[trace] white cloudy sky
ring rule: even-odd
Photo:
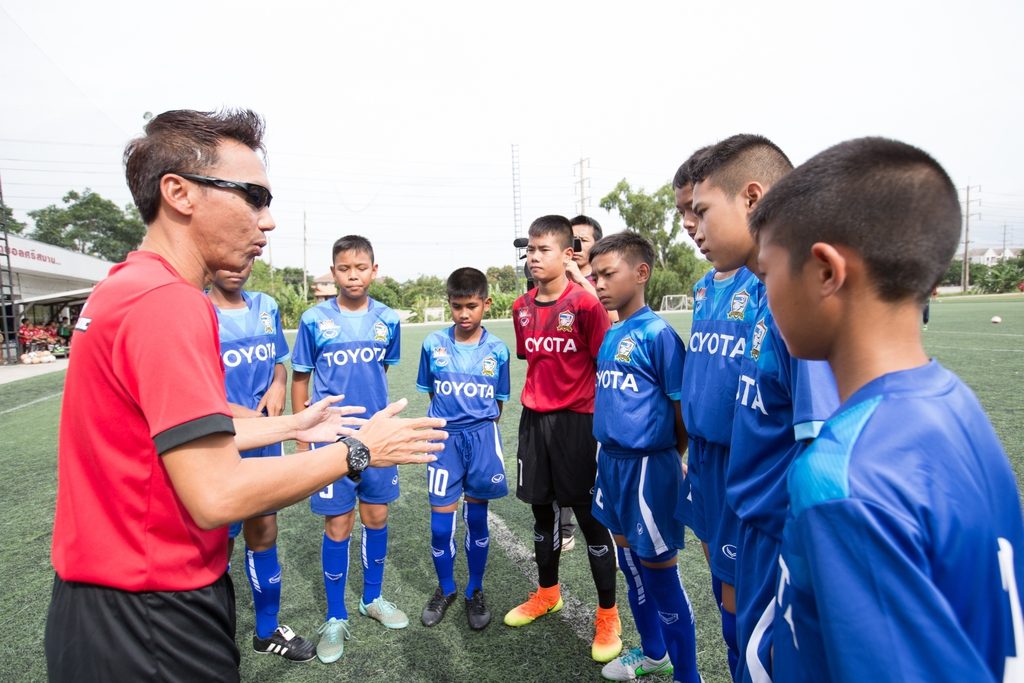
[[[404,279],[422,273],[443,275],[459,265],[497,266],[513,261],[512,143],[519,145],[523,224],[544,213],[576,213],[575,162],[589,157],[589,211],[614,232],[622,222],[595,206],[620,178],[652,190],[665,182],[694,148],[736,132],[761,132],[778,142],[797,163],[841,139],[870,134],[893,136],[924,147],[943,163],[960,186],[982,186],[972,194],[972,246],[1000,245],[1005,223],[1010,244],[1024,245],[1024,63],[1020,50],[1024,5],[1016,0],[960,2],[745,2],[597,2],[343,2],[191,1],[165,2],[0,0],[0,58],[4,97],[0,106],[0,171],[5,199],[22,220],[27,211],[57,202],[68,189],[88,187],[122,204],[130,201],[119,160],[124,143],[141,130],[143,112],[242,105],[260,111],[268,121],[269,168],[278,228],[271,237],[273,265],[303,265],[303,212],[308,225],[308,268],[314,274],[327,271],[330,242],[345,233],[363,233],[375,242],[382,273]]]

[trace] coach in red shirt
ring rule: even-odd
[[[233,589],[227,573],[227,523],[299,501],[347,473],[358,474],[364,467],[433,460],[443,420],[395,418],[403,403],[392,404],[354,432],[346,428],[329,398],[294,416],[232,420],[225,395],[216,316],[201,288],[218,269],[240,271],[259,255],[274,222],[269,210],[271,195],[262,157],[263,122],[250,111],[214,113],[171,111],[154,118],[125,151],[127,181],[148,231],[140,247],[95,288],[74,328],[74,355],[68,371],[60,428],[57,497],[52,556],[56,574],[44,641],[51,681],[227,681],[239,679]],[[339,432],[349,435],[341,444],[292,457],[240,459],[238,451],[285,440],[333,441]]]

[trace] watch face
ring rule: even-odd
[[[369,452],[365,445],[355,439],[350,438],[344,440],[349,449],[347,458],[350,469],[361,471],[367,467],[369,463]]]

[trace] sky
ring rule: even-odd
[[[963,2],[693,2],[689,0],[617,2],[296,2],[181,0],[173,3],[0,0],[0,59],[4,98],[0,111],[0,183],[17,219],[86,186],[121,205],[131,202],[120,161],[124,144],[142,131],[146,111],[248,107],[265,116],[275,229],[263,257],[275,266],[305,266],[313,276],[328,272],[332,241],[345,234],[363,234],[373,241],[381,274],[404,280],[422,274],[445,276],[456,267],[514,264],[513,144],[517,147],[522,232],[537,215],[580,213],[580,159],[584,159],[584,209],[612,233],[625,227],[619,217],[597,206],[620,179],[654,192],[696,148],[738,132],[764,133],[797,163],[844,139],[866,135],[894,137],[921,147],[940,160],[960,188],[970,187],[970,246],[1024,246],[1024,65],[1019,46],[1024,4],[1013,0]]]

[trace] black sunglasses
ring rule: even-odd
[[[234,181],[230,181],[208,176],[177,172],[175,174],[187,179],[200,183],[224,189],[233,189],[242,191],[247,202],[253,207],[258,210],[269,207],[273,197],[269,190],[265,187],[257,184]]]

